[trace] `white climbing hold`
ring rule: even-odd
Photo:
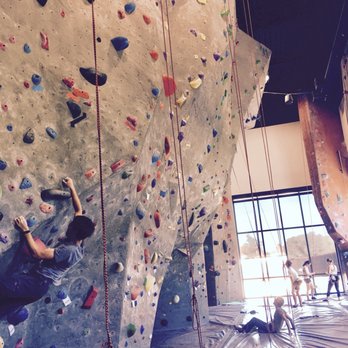
[[[179,295],[174,295],[173,299],[172,300],[173,303],[176,304],[180,302],[180,298]]]

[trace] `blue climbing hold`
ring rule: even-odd
[[[211,145],[208,144],[207,147],[207,152],[210,153],[211,149]]]
[[[158,96],[160,92],[159,88],[155,87],[153,88],[152,89],[152,94],[155,98],[156,97]]]
[[[57,132],[53,129],[49,127],[47,127],[46,130],[47,134],[53,139],[56,139],[57,137]]]
[[[178,139],[180,143],[184,138],[184,133],[183,132],[179,132],[178,135]]]
[[[32,187],[32,184],[28,178],[23,178],[23,179],[19,187],[22,190],[27,189]]]
[[[213,128],[212,135],[213,133],[213,137],[216,137],[218,133],[216,129]]]
[[[12,124],[8,124],[6,127],[9,132],[12,132],[13,131],[13,127]]]
[[[31,79],[34,85],[36,85],[36,86],[40,84],[42,79],[40,75],[36,74],[33,74]]]
[[[169,166],[173,165],[174,162],[170,159],[167,161],[167,165]]]
[[[29,229],[30,228],[36,224],[37,222],[37,220],[35,216],[31,216],[26,219]]]
[[[153,163],[151,164],[157,163],[157,162],[160,158],[160,154],[158,152],[154,152],[152,156],[151,162]]]
[[[167,192],[168,191],[165,191],[161,190],[160,192],[160,196],[163,198],[166,196]]]
[[[203,168],[202,164],[198,164],[197,167],[200,174],[203,170]]]
[[[180,216],[177,222],[177,223],[179,226],[182,222],[182,217]]]
[[[201,217],[205,215],[206,215],[206,208],[204,207],[200,210],[199,215],[199,217]]]
[[[70,100],[66,102],[72,117],[75,119],[75,118],[79,117],[82,111],[80,106],[74,102]]]
[[[37,0],[39,4],[43,7],[45,6],[48,0]]]
[[[129,42],[127,38],[125,37],[119,36],[112,39],[111,38],[111,42],[113,46],[117,52],[122,51],[128,47],[129,46]]]
[[[193,224],[194,218],[194,213],[192,213],[190,218],[189,221],[188,225],[189,227]]]
[[[29,128],[28,128],[23,137],[23,142],[27,144],[30,144],[34,142],[35,138],[35,134],[33,129]]]
[[[11,324],[15,326],[24,321],[28,318],[29,314],[29,312],[26,307],[25,307],[20,308],[20,309],[10,313],[7,316],[7,320],[9,324]]]
[[[98,86],[102,86],[106,83],[107,79],[107,75],[103,73],[99,72],[96,75],[96,72],[94,68],[86,68],[80,67],[79,72],[80,70],[81,75],[90,83],[94,85],[96,85],[96,82],[98,82]]]
[[[180,125],[181,127],[186,126],[187,122],[186,120],[182,119]]]
[[[145,329],[143,325],[141,325],[140,330],[140,334],[142,335],[144,333]]]
[[[134,139],[133,142],[133,144],[136,148],[139,144],[138,140]]]
[[[31,49],[29,45],[26,43],[25,43],[23,47],[23,51],[28,54],[31,53]]]
[[[130,2],[132,3],[127,3],[124,7],[126,13],[129,14],[133,13],[135,11],[136,7],[135,3],[134,3]]]
[[[2,160],[0,160],[0,170],[5,170],[7,166],[7,165],[6,161]]]
[[[50,228],[50,233],[54,233],[58,232],[59,229],[55,226],[52,226],[51,230]]]
[[[62,300],[68,297],[67,296],[67,295],[64,290],[59,290],[57,294],[57,298],[61,299]]]
[[[153,189],[156,185],[156,179],[154,178],[151,182],[151,186]]]
[[[140,220],[144,218],[145,214],[144,210],[143,209],[139,204],[136,208],[136,214],[139,219]]]
[[[193,179],[190,175],[188,178],[188,182],[191,183],[192,183]]]

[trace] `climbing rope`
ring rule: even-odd
[[[191,244],[188,226],[187,200],[186,196],[182,150],[180,140],[177,147],[176,142],[179,132],[179,118],[178,111],[174,104],[177,98],[175,90],[173,96],[174,98],[174,102],[172,102],[172,97],[169,95],[170,116],[172,133],[174,146],[174,152],[176,164],[179,197],[183,230],[184,234],[185,246],[188,259],[189,271],[189,275],[191,279],[192,291],[191,303],[193,316],[192,326],[194,330],[197,330],[199,343],[199,347],[203,348],[203,340],[201,328],[198,303],[195,290],[194,269],[193,265]],[[172,75],[174,82],[175,80],[175,76],[173,54],[171,35],[171,29],[168,8],[168,1],[164,0],[165,6],[165,14],[163,8],[163,1],[161,0],[161,5],[162,25],[164,45],[165,53],[169,47],[170,69],[168,62],[168,57],[165,58],[167,76]],[[165,30],[165,19],[167,23],[167,36]],[[176,123],[174,125],[174,114]],[[196,326],[195,328],[194,321],[196,321]],[[167,39],[168,41],[168,47],[167,44]]]
[[[103,345],[108,348],[113,348],[111,337],[110,329],[109,310],[109,294],[108,277],[107,254],[107,239],[105,218],[104,195],[103,183],[102,160],[102,142],[100,114],[99,92],[98,77],[97,51],[96,46],[96,31],[95,18],[94,1],[92,1],[92,19],[93,41],[93,50],[94,58],[95,74],[96,78],[95,81],[96,109],[97,121],[98,143],[99,176],[100,192],[101,213],[102,221],[102,232],[103,254],[103,271],[104,287],[105,299],[104,303],[105,309],[105,326],[107,337],[107,342]]]

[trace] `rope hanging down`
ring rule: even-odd
[[[185,246],[188,258],[189,271],[189,275],[191,279],[192,287],[192,296],[191,301],[193,316],[193,329],[198,331],[199,347],[203,348],[203,340],[201,328],[199,311],[194,282],[194,271],[190,238],[188,227],[188,223],[187,202],[184,178],[185,178],[184,172],[182,151],[180,141],[178,147],[176,144],[176,140],[179,133],[179,117],[177,108],[175,106],[175,101],[177,98],[175,90],[174,93],[174,103],[171,98],[173,97],[169,96],[169,100],[171,124],[174,147],[174,152],[176,164],[178,186],[179,198],[180,203],[183,229],[185,242]],[[166,71],[168,76],[170,71],[175,82],[174,64],[171,37],[171,30],[168,9],[168,1],[165,0],[165,18],[164,17],[163,4],[162,0],[161,2],[162,26],[165,52],[167,52],[167,39],[168,40],[170,64],[170,70],[169,67],[168,61],[166,58]],[[167,21],[167,38],[166,40],[166,35],[164,19]],[[174,114],[176,123],[174,126],[174,119],[173,121]],[[194,320],[196,320],[196,328],[194,325]]]
[[[101,133],[100,108],[99,97],[98,74],[97,54],[96,43],[96,31],[95,20],[94,1],[92,1],[92,18],[93,40],[93,50],[94,56],[95,74],[96,78],[95,82],[96,106],[97,121],[98,143],[99,176],[100,192],[101,211],[102,219],[102,232],[103,254],[103,276],[104,282],[105,304],[104,302],[105,310],[105,326],[107,337],[107,341],[104,346],[107,348],[113,348],[111,337],[110,329],[109,312],[109,293],[108,278],[107,255],[107,239],[105,218],[104,197],[103,181],[102,164],[102,156]]]

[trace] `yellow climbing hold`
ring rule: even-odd
[[[199,33],[199,37],[204,41],[206,40],[206,35],[202,33]]]
[[[155,277],[149,274],[149,275],[146,276],[144,282],[144,287],[146,292],[152,291],[151,290],[153,287],[156,281]]]
[[[193,80],[189,83],[191,87],[191,88],[196,89],[197,89],[201,86],[202,82],[202,81],[199,77]]]
[[[180,107],[182,107],[182,106],[186,101],[187,99],[185,95],[183,94],[176,100],[176,104]]]
[[[207,0],[197,0],[198,3],[203,5],[207,4]]]
[[[158,258],[158,253],[156,252],[154,252],[152,256],[151,261],[152,264],[157,262]]]

